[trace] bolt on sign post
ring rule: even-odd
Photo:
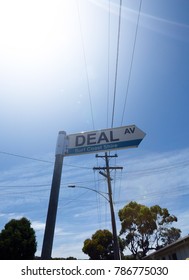
[[[51,258],[56,218],[58,203],[59,194],[61,179],[63,160],[65,156],[70,156],[79,155],[87,153],[93,153],[112,150],[116,149],[124,149],[133,147],[137,147],[145,136],[144,132],[134,125],[129,125],[131,126],[126,126],[108,129],[80,133],[67,135],[65,131],[60,131],[58,135],[55,157],[54,169],[52,181],[51,190],[48,209],[45,230],[42,248],[41,259],[47,260]]]

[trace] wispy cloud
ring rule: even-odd
[[[43,223],[39,221],[32,221],[32,226],[34,229],[34,230],[39,232],[40,231],[44,231],[45,227],[45,223]]]

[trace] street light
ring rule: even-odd
[[[107,200],[110,205],[111,214],[112,228],[113,232],[114,248],[114,258],[118,260],[120,260],[121,259],[119,247],[117,233],[116,227],[115,216],[113,206],[112,195],[108,193],[102,192],[97,191],[97,190],[86,187],[73,185],[69,185],[68,187],[73,188],[81,188],[85,189],[90,190],[97,193]],[[109,196],[109,199],[104,195],[105,194]]]
[[[103,194],[107,194],[108,196],[108,193],[98,191],[94,189],[86,187],[73,185],[70,185],[67,187],[72,188],[81,188],[85,189],[90,190],[97,193],[107,200],[109,202],[110,202],[109,199]]]

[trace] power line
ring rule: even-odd
[[[165,188],[163,194],[169,194],[169,197],[181,195],[186,195],[186,194],[189,195],[189,191],[188,190],[189,184],[184,184],[186,185],[177,185],[172,187],[171,191],[170,193],[170,189],[166,188],[166,190]],[[161,189],[160,191],[155,191],[149,192],[147,191],[142,194],[148,198],[154,198],[161,197],[162,195]],[[38,190],[32,191],[31,190],[23,192],[17,192],[11,193],[11,197],[13,195],[17,195],[21,194],[21,195],[29,193],[31,193],[34,195],[40,191],[45,191],[42,189]],[[136,195],[135,191],[134,193],[134,197],[137,199],[142,199],[141,194]],[[115,204],[120,203],[125,201],[126,200],[122,200],[118,199]],[[7,193],[1,193],[1,197],[2,199],[3,195],[7,197]],[[67,187],[64,187],[64,189],[67,189]],[[185,193],[183,194],[183,191],[185,191]],[[129,194],[129,190],[128,189],[128,194]],[[131,195],[127,195],[129,196]]]
[[[21,158],[29,160],[33,160],[34,161],[47,163],[54,164],[54,162],[52,161],[50,161],[42,159],[31,157],[18,154],[8,152],[2,151],[0,151],[0,154],[2,154],[15,157]],[[89,167],[79,166],[71,164],[65,164],[63,165],[76,168],[85,169],[92,169]]]
[[[157,173],[166,171],[170,171],[172,169],[181,167],[185,167],[189,165],[189,161],[187,160],[185,161],[179,162],[174,164],[166,165],[162,167],[157,167],[144,169],[132,171],[130,171],[124,172],[123,170],[124,175],[126,173],[130,175],[147,175],[153,173]]]
[[[121,20],[121,14],[122,4],[122,0],[120,0],[119,9],[119,19],[118,28],[117,45],[117,49],[116,62],[115,77],[114,88],[113,103],[112,114],[112,118],[111,127],[113,127],[114,120],[115,108],[115,104],[117,88],[117,80],[118,68],[119,52],[120,36]]]
[[[121,127],[123,123],[124,114],[125,114],[126,105],[129,89],[131,77],[133,65],[135,50],[136,46],[136,42],[138,33],[139,21],[141,12],[142,4],[142,0],[140,0],[139,11],[138,15],[136,28],[134,42],[132,54],[130,67],[128,81],[126,91],[124,103],[122,116],[121,123]]]
[[[184,167],[189,165],[189,160],[186,160],[179,162],[163,166],[159,167],[149,168],[145,169],[141,169],[132,171],[123,171],[123,174],[136,175],[136,174],[141,175],[149,174],[159,172],[170,171],[168,170],[180,167]],[[54,164],[54,163],[55,162],[42,159],[31,157],[13,153],[2,151],[0,151],[0,154],[2,154],[15,157],[31,160],[39,162]],[[86,169],[86,170],[90,169],[91,171],[91,167],[80,166],[76,165],[68,164],[63,164],[66,166],[82,169]]]
[[[7,155],[21,158],[26,159],[27,159],[40,162],[49,163],[53,163],[53,162],[41,159],[33,158],[34,157],[25,156],[21,155],[8,152],[0,151],[1,154],[3,154]]]
[[[177,185],[173,187],[172,188],[170,192],[170,189],[164,189],[163,194],[164,195],[168,194],[168,198],[178,196],[185,195],[189,195],[189,191],[187,190],[186,192],[186,188],[189,187],[189,184],[185,184],[187,185]],[[162,196],[162,190],[157,191],[147,192],[147,191],[143,193],[143,196],[140,195],[142,194],[136,194],[135,192],[133,196],[135,200],[136,199],[143,200],[150,199],[155,198],[153,199],[161,198]],[[125,200],[120,200],[117,202],[116,203],[120,204],[125,202]],[[127,200],[129,201],[133,199],[132,197],[129,198],[130,195],[128,195],[128,199]],[[184,194],[181,192],[185,191],[185,193]]]
[[[107,51],[108,59],[108,65],[107,69],[108,67],[107,71],[108,69],[107,82],[107,124],[106,124],[108,128],[109,112],[109,100],[110,88],[109,84],[110,80],[110,0],[109,0],[108,13],[108,53]]]
[[[30,188],[44,187],[48,187],[51,185],[49,184],[40,184],[36,185],[38,184],[26,185],[27,184],[23,185],[0,185],[0,188],[27,188],[25,187]]]
[[[77,9],[78,13],[79,23],[81,39],[83,52],[84,61],[85,65],[85,69],[87,81],[87,85],[89,97],[90,107],[92,121],[93,129],[95,129],[94,120],[93,108],[92,104],[91,91],[89,83],[89,79],[87,63],[85,50],[84,43],[82,28],[81,21],[79,5],[78,1],[76,1],[77,5]]]

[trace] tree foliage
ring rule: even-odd
[[[141,258],[146,256],[147,252],[153,249],[157,250],[160,248],[177,240],[180,236],[181,230],[171,227],[172,223],[177,221],[177,219],[174,215],[170,215],[168,210],[157,205],[150,207],[145,206],[132,201],[122,209],[119,212],[119,216],[121,223],[121,230],[120,235],[124,235],[125,237],[123,241],[125,245],[132,253],[136,258]]]
[[[37,248],[35,233],[33,229],[29,220],[23,217],[19,220],[13,219],[7,223],[2,231],[1,230],[0,237],[0,259],[3,260],[26,260],[33,259]]]
[[[110,260],[114,259],[113,240],[113,236],[111,232],[107,230],[103,229],[105,230],[99,230],[94,233],[96,234],[93,234],[91,239],[86,239],[84,242],[83,251],[84,253],[89,255],[90,259],[95,260]],[[124,248],[121,243],[121,240],[119,240],[120,242],[120,250],[123,251],[123,247]]]
[[[89,255],[90,259],[95,260],[104,260],[113,259],[113,238],[111,232],[110,232],[107,230],[99,230],[94,234],[93,234],[91,239],[86,239],[84,242],[83,251],[84,253]]]

